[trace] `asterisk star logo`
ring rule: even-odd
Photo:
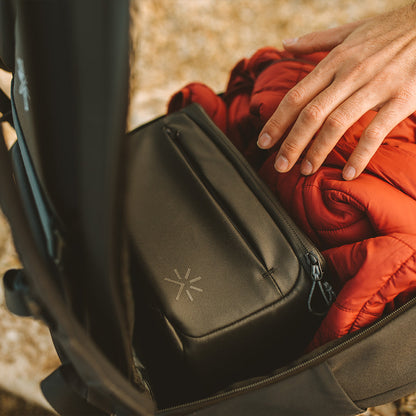
[[[182,278],[177,269],[174,269],[174,274],[176,275],[177,281],[169,278],[165,278],[164,280],[179,286],[177,294],[175,298],[177,302],[180,298],[184,291],[191,302],[195,301],[190,291],[193,290],[199,292],[203,292],[203,289],[193,285],[195,282],[199,281],[203,278],[200,276],[190,279],[191,268],[188,268],[184,278]]]
[[[23,100],[24,108],[25,111],[29,111],[29,102],[30,96],[29,91],[28,84],[24,68],[24,63],[22,59],[21,58],[17,58],[17,75],[20,82],[18,93],[22,96]]]

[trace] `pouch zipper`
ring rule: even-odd
[[[317,288],[321,295],[326,306],[329,307],[335,299],[336,295],[330,284],[324,280],[323,270],[325,266],[325,260],[322,255],[305,234],[300,235],[286,211],[274,197],[264,183],[258,178],[245,158],[234,146],[213,121],[198,104],[193,104],[182,110],[195,123],[203,130],[207,133],[210,138],[214,138],[213,143],[224,150],[229,160],[241,175],[241,171],[236,166],[234,161],[238,162],[238,166],[244,169],[245,175],[242,176],[252,191],[256,194],[259,201],[263,206],[262,200],[258,195],[260,192],[275,208],[273,211],[286,228],[294,238],[290,239],[291,245],[297,257],[310,277],[312,282],[312,286],[308,298],[308,307],[309,311],[318,316],[323,316],[327,311],[317,311],[313,309],[311,303]],[[174,132],[167,121],[164,128]],[[223,136],[223,140],[220,142],[214,139],[219,135]],[[195,116],[194,112],[198,112],[202,117]],[[273,219],[273,215],[264,207],[269,214]],[[246,178],[252,183],[247,183]],[[319,269],[319,276],[317,273]]]
[[[283,379],[298,373],[323,362],[328,358],[344,350],[349,346],[358,342],[362,339],[374,333],[401,314],[405,312],[416,305],[416,297],[415,297],[388,315],[380,319],[368,328],[364,328],[346,336],[349,338],[342,341],[322,352],[315,355],[309,359],[271,376],[246,386],[239,387],[210,397],[160,410],[155,415],[163,415],[178,410],[184,410],[188,407],[195,406],[199,407],[193,411],[198,410],[200,405],[214,404],[222,399],[226,399],[234,395],[247,392],[273,384]]]
[[[264,261],[261,257],[257,249],[250,239],[245,234],[242,230],[240,225],[236,222],[230,212],[229,208],[223,202],[217,193],[214,186],[205,177],[201,177],[195,166],[193,160],[184,147],[179,141],[181,137],[180,131],[168,126],[163,126],[163,130],[171,142],[174,147],[185,161],[188,168],[202,185],[210,196],[221,209],[224,213],[229,223],[241,239],[251,252],[258,263],[264,270],[264,274],[269,273],[269,269]],[[272,281],[275,286],[277,292],[282,296],[282,292],[273,278]]]
[[[317,316],[324,316],[327,312],[328,309],[336,298],[336,294],[329,282],[323,280],[324,275],[321,266],[317,257],[312,252],[308,252],[306,255],[310,268],[310,273],[312,280],[312,286],[308,298],[308,310],[312,313]],[[312,303],[313,298],[315,293],[318,289],[325,303],[326,308],[320,311],[313,308]]]
[[[191,119],[195,123],[199,125],[202,129],[211,133],[210,137],[216,137],[219,133],[224,139],[219,143],[214,139],[213,141],[215,145],[222,145],[231,157],[231,164],[233,159],[237,161],[241,167],[243,167],[250,180],[255,186],[255,193],[261,191],[266,198],[277,208],[275,211],[278,215],[280,220],[282,220],[291,231],[296,238],[299,244],[295,244],[294,249],[302,252],[302,256],[298,256],[304,265],[306,270],[308,266],[305,262],[305,257],[310,251],[318,256],[321,266],[326,264],[322,256],[311,241],[304,235],[301,237],[296,229],[291,223],[291,219],[284,209],[278,202],[271,198],[271,192],[263,182],[257,177],[245,158],[234,146],[224,134],[209,117],[205,113],[200,105],[193,104],[183,110]],[[204,120],[193,118],[193,111],[197,111],[204,116]],[[250,184],[246,184],[251,188]]]

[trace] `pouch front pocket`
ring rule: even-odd
[[[180,378],[181,390],[185,384],[189,391],[198,391],[193,398],[218,390],[238,380],[266,373],[298,356],[311,338],[319,320],[307,310],[312,281],[285,235],[240,173],[239,169],[251,169],[244,160],[232,159],[219,148],[211,136],[186,114],[180,113],[159,120],[137,131],[129,137],[129,163],[126,192],[126,220],[136,272],[132,277],[136,292],[148,292],[148,296],[139,299],[149,307],[136,304],[136,347],[141,350],[151,378],[161,380],[166,389],[174,390]],[[157,357],[168,356],[178,365],[165,362],[171,369],[169,377]],[[141,348],[141,343],[147,343],[149,348]]]

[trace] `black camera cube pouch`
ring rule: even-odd
[[[148,123],[128,135],[125,216],[127,231],[131,249],[131,273],[136,312],[134,347],[139,358],[143,362],[153,391],[160,405],[170,405],[197,399],[251,377],[264,375],[300,356],[316,330],[322,314],[331,302],[333,293],[323,278],[324,261],[321,254],[296,226],[244,158],[196,103],[180,111]]]

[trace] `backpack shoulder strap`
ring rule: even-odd
[[[25,317],[33,316],[28,304],[29,288],[25,280],[25,277],[22,270],[11,269],[4,274],[3,281],[4,293],[5,297],[6,305],[9,311],[18,316]]]
[[[0,120],[1,122],[5,121],[10,123],[12,126],[13,124],[11,108],[11,101],[4,92],[0,89],[0,113],[2,113],[2,116]]]
[[[62,416],[71,416],[75,415],[82,416],[106,416],[107,414],[89,404],[82,395],[87,395],[88,391],[80,381],[74,370],[68,365],[62,365],[41,382],[41,390],[45,397],[55,410]]]

